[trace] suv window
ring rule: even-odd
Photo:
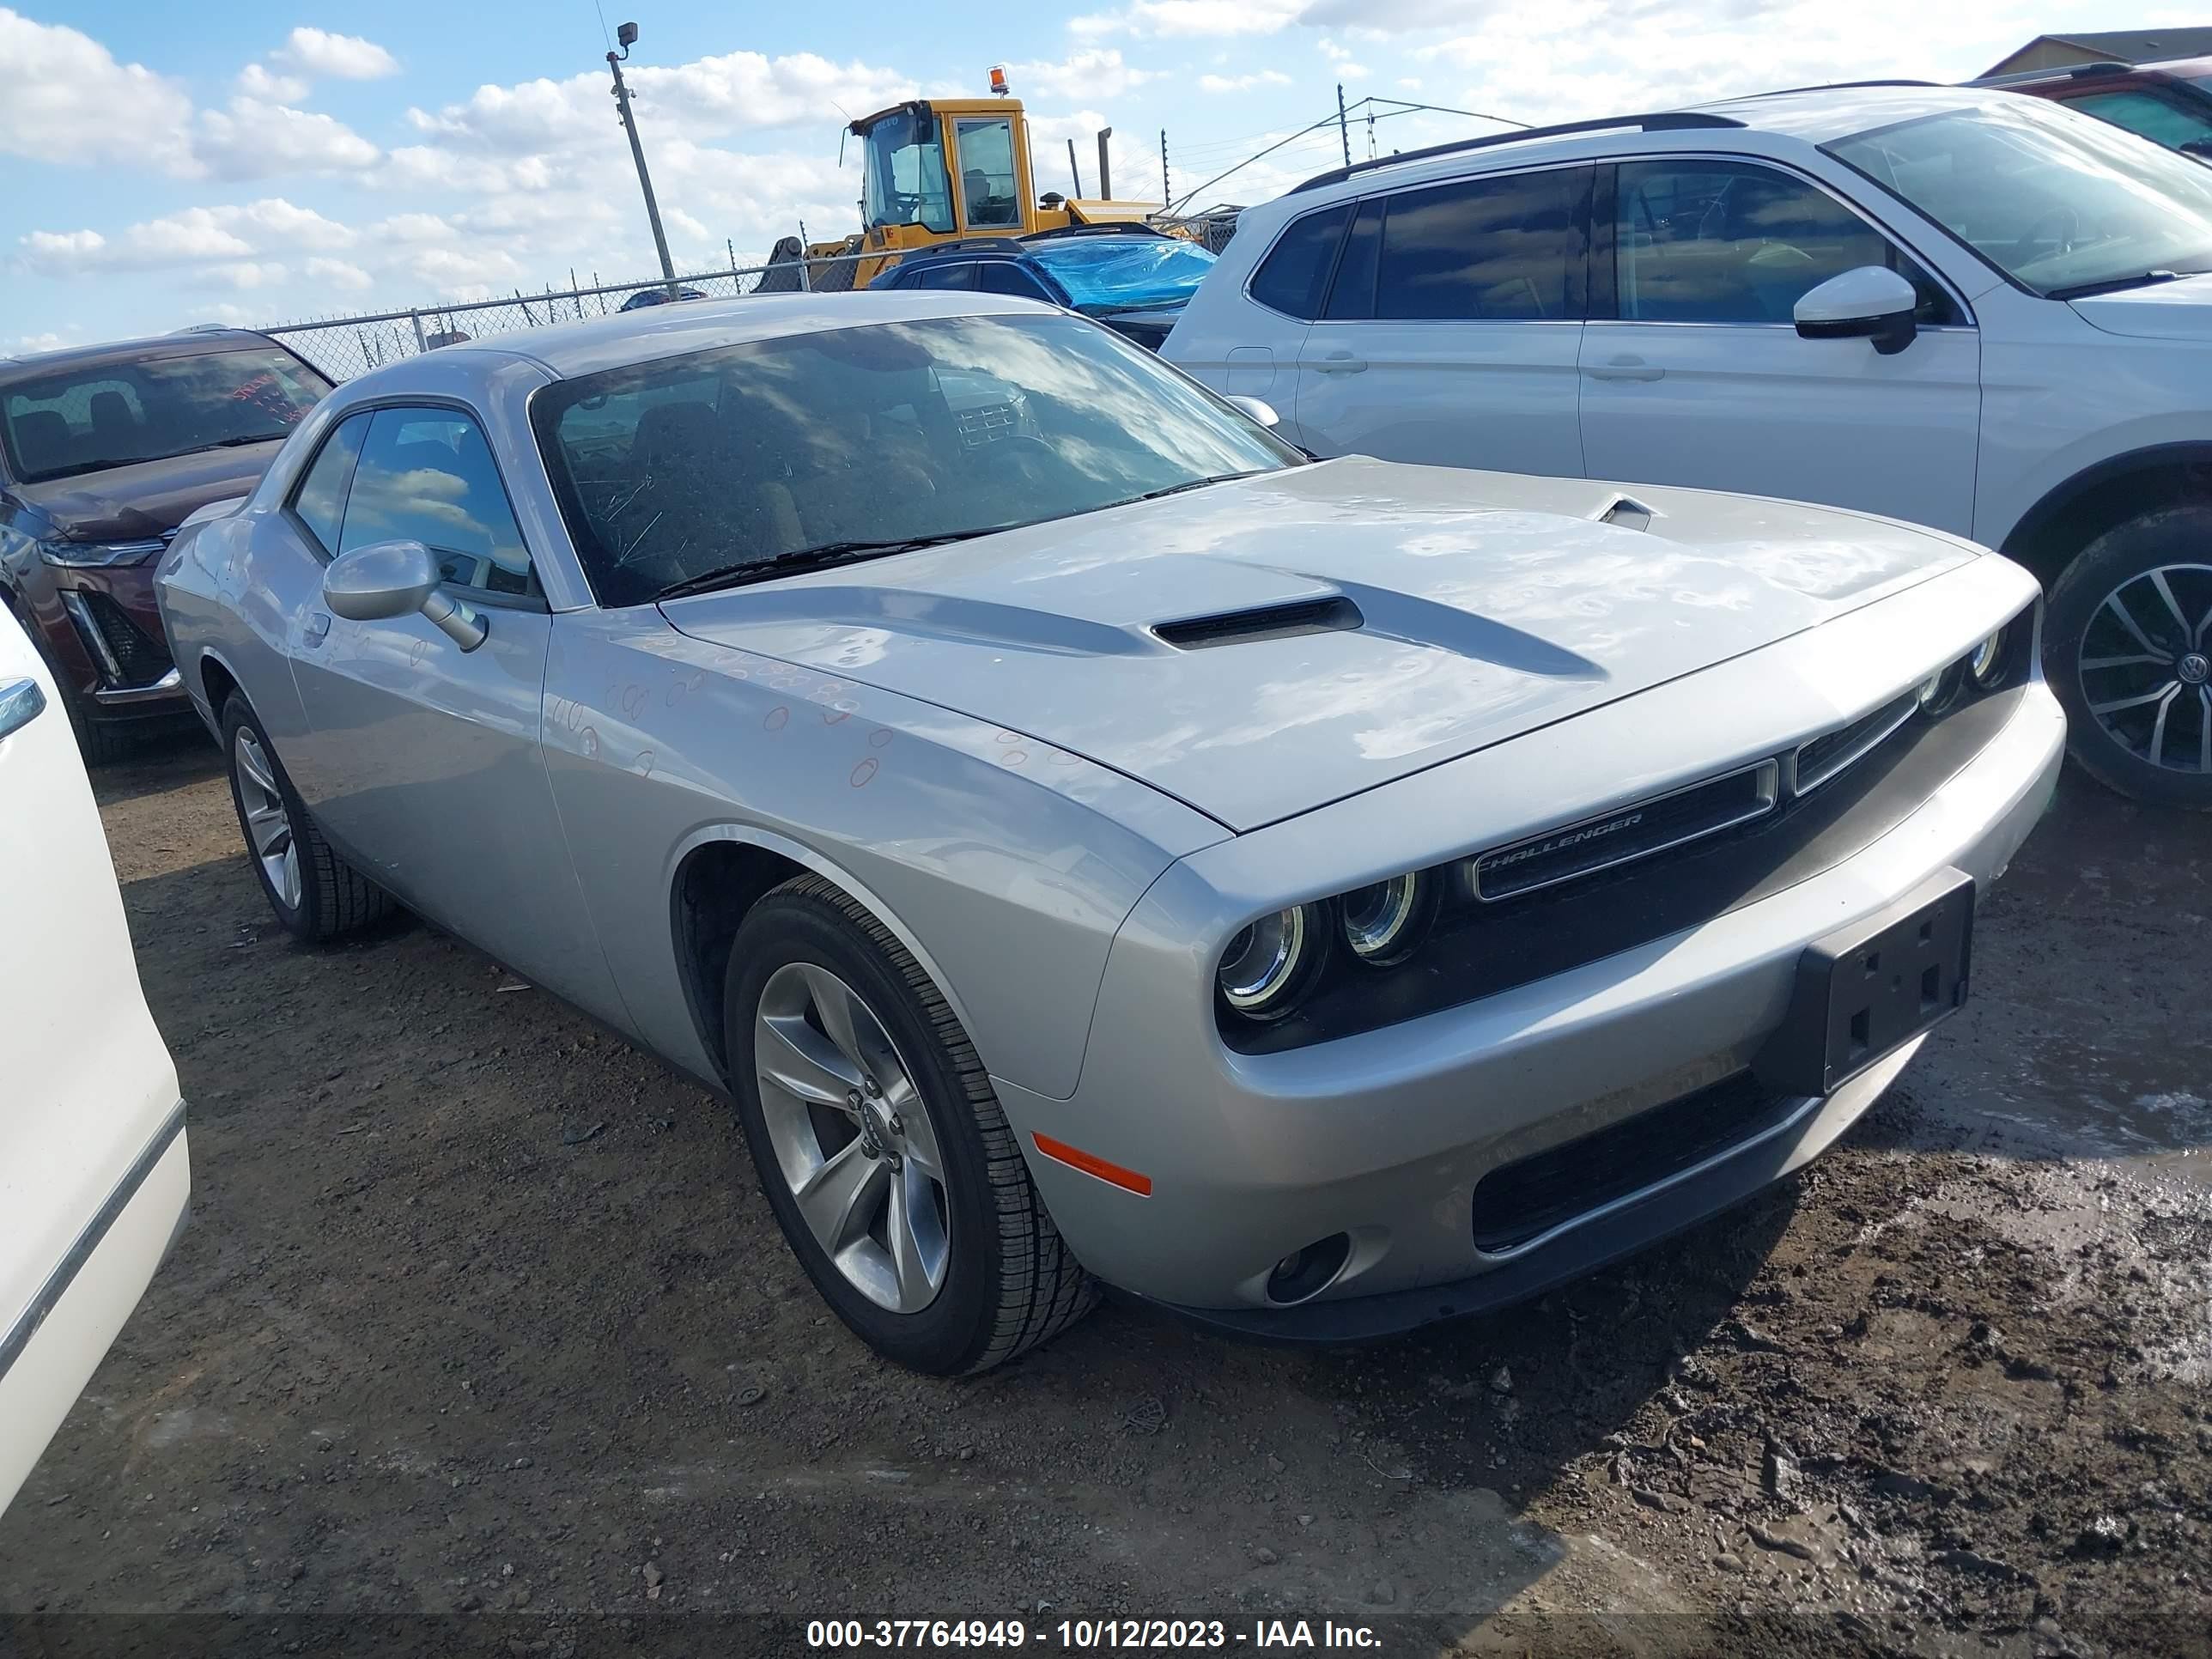
[[[295,493],[291,509],[328,556],[338,547],[346,500],[361,450],[372,416],[365,411],[349,417],[329,434]]]
[[[1746,324],[1789,324],[1796,301],[1814,287],[1848,270],[1866,265],[1886,265],[1908,277],[1923,297],[1915,316],[1926,324],[1956,320],[1949,300],[1932,278],[1863,219],[1820,189],[1762,166],[1718,161],[1623,162],[1618,167],[1613,232],[1619,317],[1624,320]]]
[[[495,594],[523,595],[538,592],[531,562],[486,441],[474,419],[454,410],[395,407],[374,410],[362,447],[344,511],[339,552],[395,538],[421,540],[436,556],[444,580]]]
[[[2179,149],[2186,144],[2212,140],[2212,115],[2188,108],[2157,93],[2142,89],[2123,89],[2060,100],[2067,106],[2132,131],[2170,149]]]
[[[910,273],[908,280],[902,285],[916,289],[970,290],[975,287],[975,270],[973,262],[953,262],[927,266]]]
[[[1373,315],[1388,319],[1562,319],[1570,314],[1570,265],[1583,257],[1577,211],[1589,185],[1590,168],[1557,169],[1473,179],[1391,195],[1382,220],[1374,285]]]
[[[976,270],[977,286],[984,292],[1042,301],[1049,301],[1050,297],[1031,275],[1018,265],[1008,262],[994,261],[977,264]]]
[[[1290,316],[1310,320],[1321,315],[1322,295],[1328,281],[1345,224],[1352,214],[1348,202],[1294,220],[1261,262],[1251,281],[1249,291],[1255,300]]]

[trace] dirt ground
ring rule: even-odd
[[[2212,1650],[2212,823],[2136,810],[2075,778],[1980,915],[1975,1000],[1848,1141],[1803,1176],[1645,1256],[1517,1311],[1360,1351],[1237,1346],[1112,1304],[1045,1352],[975,1382],[922,1380],[877,1364],[823,1310],[781,1241],[727,1108],[454,940],[411,920],[328,953],[295,949],[264,913],[211,750],[187,743],[98,776],[147,994],[191,1102],[194,1223],[20,1498],[0,1521],[0,1652],[320,1650],[344,1645],[550,1653],[799,1648],[814,1617],[1059,1619],[1121,1613],[1225,1621],[1231,1647],[1276,1617],[1370,1627],[1384,1652],[2179,1654]]]

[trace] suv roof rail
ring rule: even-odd
[[[1307,179],[1288,192],[1293,194],[1335,184],[1370,170],[1524,141],[1622,129],[1651,131],[1705,129],[1738,129],[1747,125],[1735,118],[1703,111],[1675,111],[1610,117],[1510,131],[1430,146],[1336,168]]]
[[[1923,79],[1891,77],[1813,84],[1741,95],[1741,102],[1757,99],[1788,96],[1803,93],[1882,88],[1934,88],[1947,84]]]
[[[2133,66],[2117,61],[2102,60],[2093,63],[1982,76],[1965,84],[1978,87],[1997,87],[2067,79],[2093,78],[2130,71]]]
[[[1022,235],[1018,240],[1026,244],[1045,240],[1105,234],[1132,234],[1165,237],[1169,234],[1141,221],[1095,222],[1051,228]]]

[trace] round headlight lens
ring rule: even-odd
[[[1299,905],[1262,918],[1244,927],[1231,939],[1216,976],[1223,996],[1231,1008],[1250,1018],[1269,1019],[1288,1013],[1307,983],[1326,940],[1313,905]]]
[[[1981,642],[1969,658],[1969,672],[1976,685],[1986,688],[2000,678],[2003,668],[2007,629],[2001,627]]]
[[[1346,894],[1340,902],[1343,932],[1348,944],[1359,961],[1384,966],[1403,959],[1418,945],[1425,917],[1426,882],[1420,874],[1412,872]]]

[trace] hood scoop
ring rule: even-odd
[[[1339,596],[1243,610],[1154,625],[1151,631],[1162,641],[1180,650],[1194,650],[1316,634],[1358,630],[1365,620],[1358,606],[1352,599]]]

